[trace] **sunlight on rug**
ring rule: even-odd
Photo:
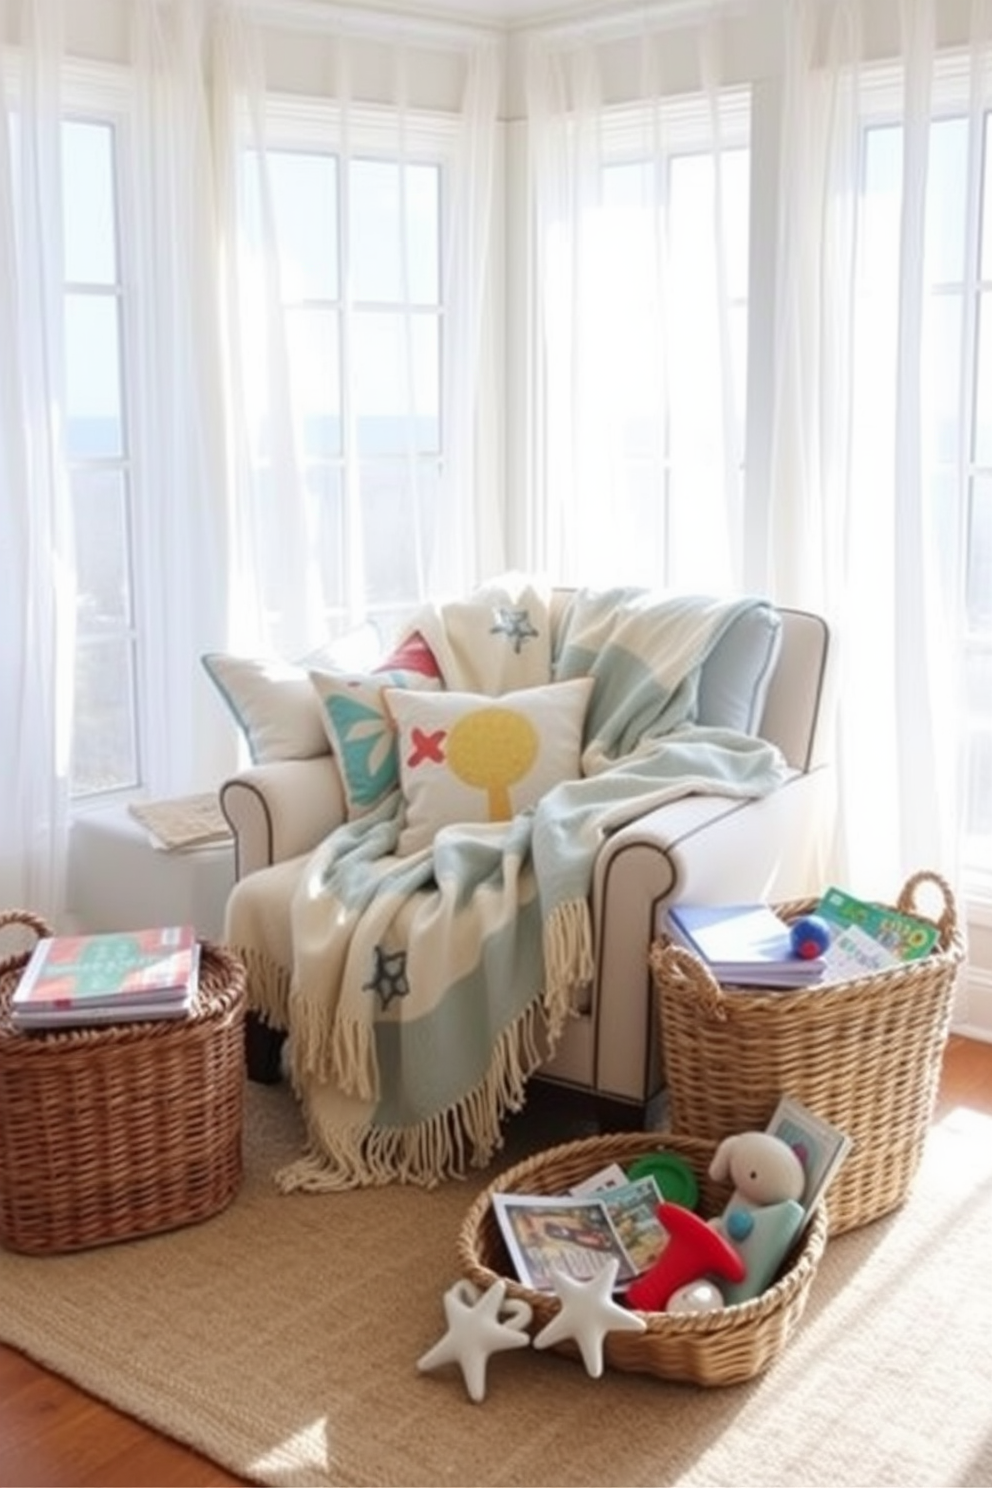
[[[201,1451],[246,1481],[277,1485],[595,1484],[823,1488],[872,1483],[962,1488],[992,1483],[992,1401],[987,1384],[992,1299],[987,1258],[992,1224],[992,1119],[956,1110],[935,1125],[913,1193],[900,1212],[829,1243],[799,1329],[786,1351],[761,1378],[741,1386],[708,1390],[612,1371],[595,1381],[573,1360],[528,1348],[492,1359],[484,1402],[472,1404],[456,1367],[419,1375],[415,1361],[443,1332],[442,1294],[456,1277],[455,1242],[464,1213],[492,1171],[432,1191],[395,1187],[329,1195],[280,1194],[271,1176],[300,1142],[299,1113],[286,1087],[249,1087],[245,1184],[230,1208],[209,1221],[171,1234],[74,1256],[33,1258],[0,1252],[0,1337],[111,1403]],[[500,1167],[545,1144],[581,1134],[534,1107],[513,1120]]]

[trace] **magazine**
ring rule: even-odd
[[[43,937],[34,948],[11,999],[11,1023],[18,1029],[40,1029],[94,1023],[121,1022],[185,1016],[191,1010],[197,992],[200,948],[193,925],[177,925],[128,931]]]
[[[667,1234],[656,1215],[660,1197],[654,1178],[648,1177],[593,1193],[540,1196],[511,1193],[493,1194],[494,1211],[519,1280],[536,1291],[552,1291],[555,1269],[577,1279],[588,1280],[613,1258],[618,1264],[616,1287],[620,1291],[653,1263],[667,1242]]]
[[[939,929],[932,922],[901,912],[893,908],[859,899],[832,885],[823,895],[815,911],[836,927],[857,927],[873,940],[890,951],[892,962],[913,960],[928,954],[939,940]]]
[[[766,1129],[784,1141],[799,1154],[806,1173],[802,1202],[805,1213],[804,1225],[808,1222],[837,1170],[852,1147],[851,1137],[814,1113],[793,1097],[783,1095]]]

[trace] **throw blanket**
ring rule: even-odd
[[[291,910],[293,962],[287,1009],[293,1079],[307,1119],[308,1143],[304,1156],[277,1175],[283,1189],[336,1189],[397,1180],[430,1185],[487,1162],[500,1144],[503,1118],[523,1104],[527,1079],[557,1038],[594,971],[589,896],[596,853],[608,832],[662,803],[693,792],[759,797],[780,782],[785,764],[772,745],[731,731],[700,728],[694,721],[700,665],[747,601],[653,598],[639,591],[575,592],[560,619],[553,649],[546,597],[533,588],[527,594],[527,625],[516,633],[516,672],[505,671],[507,627],[493,624],[493,593],[419,617],[417,628],[440,657],[446,686],[468,690],[495,680],[500,690],[520,686],[522,667],[532,683],[589,675],[594,678],[584,737],[581,778],[550,789],[535,809],[501,825],[447,825],[422,852],[396,856],[404,806],[397,790],[366,817],[335,830],[312,855],[294,890]],[[264,928],[240,925],[250,964],[264,953]],[[536,642],[529,654],[520,634]]]

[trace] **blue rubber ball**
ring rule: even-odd
[[[825,952],[830,943],[831,935],[828,923],[820,915],[806,915],[792,923],[790,934],[790,942],[793,955],[801,959],[813,959]]]

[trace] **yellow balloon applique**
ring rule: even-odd
[[[488,796],[489,820],[494,822],[510,820],[513,814],[508,787],[523,779],[532,767],[538,755],[540,742],[536,729],[525,716],[508,708],[486,707],[467,714],[454,724],[448,735],[446,754],[448,766],[456,776],[467,784],[485,790]]]

